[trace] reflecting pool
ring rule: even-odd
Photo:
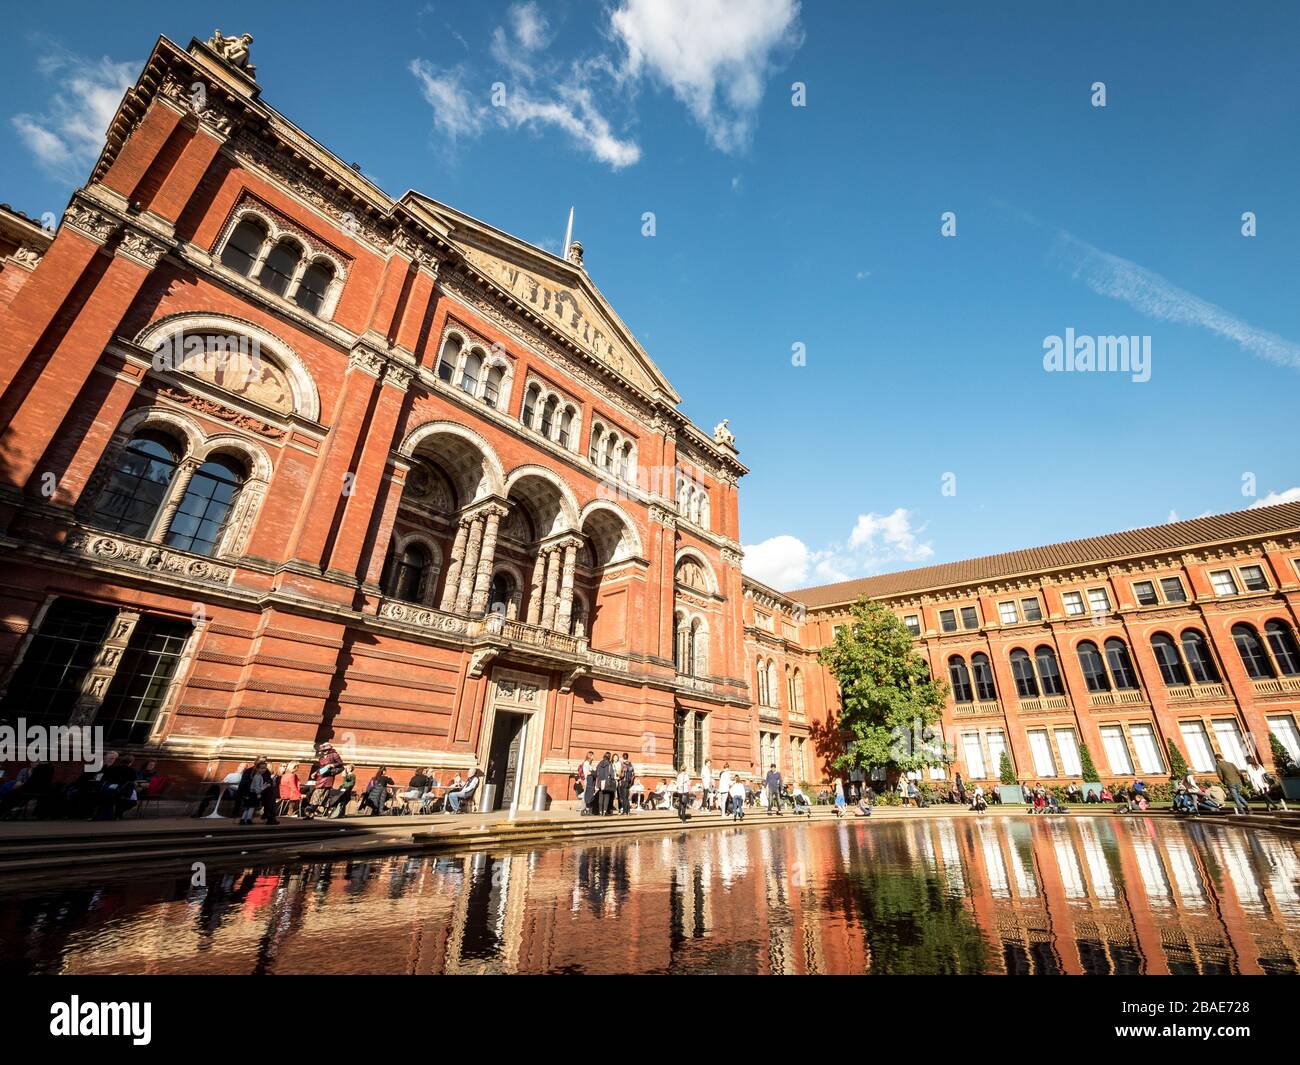
[[[1277,833],[1155,819],[1072,816],[1059,819],[972,817],[818,823],[768,828],[734,828],[531,850],[252,867],[210,874],[206,886],[191,886],[190,877],[116,879],[92,887],[0,888],[0,968],[13,973],[1040,973],[1297,973],[1300,954],[1300,840]]]

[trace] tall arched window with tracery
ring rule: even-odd
[[[117,532],[146,540],[153,528],[178,467],[183,450],[172,437],[153,430],[144,430],[131,439],[121,454],[115,468],[95,503],[90,516],[91,523],[110,532]]]
[[[219,455],[208,459],[193,474],[167,531],[164,543],[179,550],[210,556],[216,554],[239,493],[247,477],[246,465],[230,456]]]

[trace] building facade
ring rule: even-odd
[[[802,641],[811,648],[829,643],[860,596],[884,603],[913,631],[916,649],[950,689],[942,721],[943,740],[955,760],[932,774],[942,780],[959,771],[969,781],[997,782],[1002,753],[1007,752],[1018,780],[1051,782],[1080,778],[1080,747],[1086,743],[1098,771],[1106,781],[1167,775],[1171,740],[1193,770],[1212,773],[1216,751],[1243,767],[1249,754],[1272,766],[1271,734],[1300,762],[1300,651],[1295,640],[1300,604],[1300,503],[1288,503],[792,592],[783,601],[807,612]],[[836,688],[825,677],[814,729],[835,719]]]
[[[118,110],[102,156],[55,229],[0,209],[0,722],[100,726],[110,747],[159,760],[172,776],[212,780],[256,756],[303,762],[327,738],[363,771],[385,764],[399,781],[423,765],[446,774],[484,767],[501,806],[532,805],[537,786],[566,799],[573,770],[588,751],[628,751],[644,781],[711,764],[757,775],[772,763],[796,781],[827,782],[840,747],[837,688],[816,657],[860,595],[886,602],[913,630],[919,652],[953,688],[941,727],[955,760],[933,774],[991,781],[1006,750],[1020,780],[1077,777],[1083,742],[1107,777],[1162,771],[1169,738],[1203,771],[1213,752],[1267,751],[1270,731],[1297,754],[1300,503],[786,593],[740,575],[738,481],[746,473],[725,420],[709,434],[681,414],[680,398],[592,282],[577,243],[558,258],[415,191],[392,199],[267,104],[242,42],[219,36],[182,48],[162,38]]]
[[[560,259],[418,193],[392,199],[264,102],[243,42],[220,36],[182,48],[161,38],[113,121],[102,156],[53,233],[6,212],[0,290],[0,416],[4,721],[102,726],[110,747],[159,759],[171,774],[211,779],[258,755],[300,762],[327,738],[362,770],[385,764],[400,781],[417,767],[488,769],[502,806],[530,805],[538,785],[569,798],[571,770],[588,750],[629,752],[646,778],[714,759],[747,760],[753,728],[743,657],[737,483],[745,471],[725,422],[707,434],[679,412],[679,397],[591,281],[577,243]]]

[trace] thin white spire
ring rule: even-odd
[[[574,209],[571,205],[564,241],[562,246],[561,255],[562,258],[567,258],[572,239],[574,219]]]

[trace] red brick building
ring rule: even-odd
[[[54,233],[9,210],[0,220],[0,720],[101,726],[111,747],[162,760],[171,773],[211,779],[257,755],[298,762],[329,738],[363,771],[386,764],[400,781],[421,765],[447,773],[488,766],[506,805],[530,804],[538,783],[567,798],[569,773],[588,750],[629,751],[645,781],[710,762],[748,772],[773,762],[798,781],[826,781],[839,744],[836,686],[815,657],[861,594],[884,601],[915,629],[918,649],[954,689],[942,728],[966,779],[992,779],[1005,748],[1022,780],[1074,776],[1083,741],[1106,777],[1157,773],[1170,737],[1199,769],[1212,751],[1267,750],[1270,730],[1297,752],[1300,503],[1267,508],[784,594],[741,576],[737,486],[745,471],[725,422],[707,434],[682,415],[677,394],[592,282],[576,244],[560,259],[415,191],[393,200],[269,106],[240,50],[220,37],[183,49],[161,38],[111,126],[105,151]]]
[[[184,49],[162,38],[116,114],[103,154],[54,234],[7,213],[1,235],[0,414],[4,720],[104,726],[109,745],[209,779],[258,754],[301,762],[327,737],[363,770],[385,763],[400,781],[418,765],[448,772],[490,765],[506,804],[531,804],[537,783],[566,798],[568,774],[588,749],[629,751],[646,779],[713,760],[749,761],[753,729],[743,653],[736,482],[746,472],[725,424],[706,434],[679,411],[679,397],[589,278],[577,243],[560,259],[415,191],[393,200],[263,101],[247,56],[222,37]]]
[[[956,755],[951,769],[969,780],[996,781],[1002,752],[1008,751],[1019,781],[1079,779],[1079,747],[1085,742],[1100,774],[1107,781],[1168,774],[1167,741],[1172,740],[1195,771],[1211,773],[1216,750],[1241,766],[1252,752],[1271,766],[1270,733],[1300,762],[1300,652],[1295,635],[1300,613],[1300,503],[1288,503],[807,589],[777,598],[789,608],[808,611],[799,639],[812,648],[829,642],[859,596],[886,603],[913,631],[917,649],[950,690],[942,724],[944,741]],[[834,733],[836,688],[825,676],[817,695],[828,700],[809,716],[812,730]]]

